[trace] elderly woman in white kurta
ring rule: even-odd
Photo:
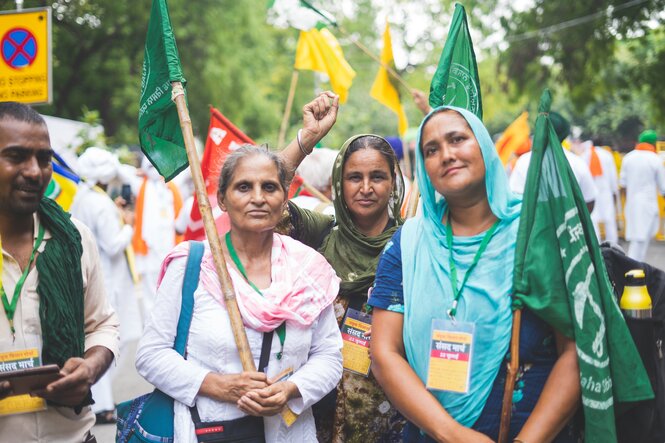
[[[194,308],[185,360],[172,348],[178,319],[187,243],[178,246],[166,259],[155,306],[138,350],[137,367],[141,375],[175,400],[175,437],[177,442],[196,442],[190,407],[195,405],[203,422],[232,420],[247,416],[263,417],[266,442],[315,442],[316,435],[311,406],[337,385],[342,373],[341,338],[331,304],[339,290],[339,279],[323,257],[312,249],[290,238],[273,233],[287,202],[287,173],[279,158],[266,150],[245,146],[228,156],[221,172],[218,193],[219,206],[230,215],[231,230],[222,241],[228,269],[233,283],[253,356],[258,363],[264,332],[275,331],[266,372],[243,372],[210,253],[207,249],[202,262],[199,285],[194,295]],[[279,413],[287,406],[300,417],[288,428]],[[291,367],[294,373],[285,381],[274,380],[276,376]]]

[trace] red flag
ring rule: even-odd
[[[290,185],[288,192],[288,199],[291,199],[299,195],[311,195],[303,189],[303,185],[304,181],[299,175],[294,175],[293,179]]]
[[[227,154],[242,145],[247,144],[255,145],[255,142],[234,125],[215,108],[211,106],[211,116],[207,139],[201,165],[209,200],[212,208],[218,231],[221,235],[230,229],[230,223],[226,214],[222,212],[217,203],[217,188],[220,171]],[[185,234],[185,240],[202,240],[206,237],[200,212],[198,206],[198,202],[195,196],[191,212],[189,225]]]

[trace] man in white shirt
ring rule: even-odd
[[[588,166],[597,189],[597,196],[591,217],[599,240],[601,240],[599,227],[599,223],[603,223],[604,227],[605,240],[614,243],[618,243],[618,233],[616,219],[616,212],[615,203],[618,192],[618,176],[616,166],[613,155],[608,151],[602,148],[594,146],[593,141],[589,140],[578,144],[577,151],[581,158],[585,161]]]
[[[107,187],[118,176],[120,165],[116,157],[109,151],[95,147],[90,147],[78,158],[78,172],[85,180],[80,183],[70,211],[72,215],[85,224],[92,232],[98,245],[107,295],[120,320],[120,348],[121,354],[126,343],[140,338],[142,323],[134,288],[134,283],[127,256],[133,233],[133,212],[118,207],[106,193]],[[91,389],[96,403],[92,406],[99,423],[111,423],[115,421],[115,404],[112,391],[113,371],[109,370]]]
[[[639,261],[644,261],[649,243],[658,230],[659,212],[657,194],[665,194],[665,168],[655,149],[657,138],[655,131],[648,130],[640,134],[639,141],[634,150],[625,155],[622,164],[619,179],[620,186],[626,189],[625,217],[626,221],[626,240],[630,241],[628,256]]]
[[[589,211],[593,211],[597,193],[596,187],[588,167],[584,161],[578,156],[564,148],[564,153],[571,167],[580,188]],[[517,161],[509,179],[510,188],[514,193],[523,194],[526,183],[528,169],[532,152],[527,152],[521,156]],[[550,112],[550,117],[560,142],[563,142],[570,133],[570,125],[561,115],[555,112]]]
[[[175,223],[183,205],[181,195],[176,185],[171,182],[166,183],[145,156],[142,161],[141,168],[146,175],[141,179],[135,177],[131,184],[133,192],[136,196],[135,228],[132,243],[136,257],[137,269],[141,277],[142,287],[142,300],[144,316],[148,316],[155,302],[157,281],[162,262],[165,257],[182,238],[176,232]]]
[[[2,279],[4,315],[0,315],[0,357],[6,361],[20,355],[32,355],[28,363],[36,365],[58,364],[62,378],[33,393],[47,401],[26,413],[4,415],[0,417],[0,435],[3,441],[22,442],[95,442],[90,431],[96,419],[91,409],[90,387],[102,376],[118,353],[118,320],[106,298],[97,248],[91,233],[82,223],[72,219],[54,202],[43,197],[52,173],[52,151],[47,127],[42,117],[28,106],[12,102],[2,102],[0,106],[0,234],[2,242]],[[11,395],[11,386],[5,381],[0,383],[0,400]]]

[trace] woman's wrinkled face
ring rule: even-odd
[[[286,203],[286,194],[279,182],[279,172],[275,163],[268,158],[261,155],[252,155],[238,161],[227,189],[224,195],[218,195],[218,201],[220,208],[228,213],[231,223],[232,229],[256,232],[262,232],[274,229],[280,220]]]
[[[463,116],[453,110],[435,114],[428,121],[423,129],[421,140],[425,169],[435,189],[447,199],[452,198],[470,196],[477,192],[485,192],[485,166],[479,144],[474,134]]]
[[[388,213],[388,204],[394,184],[388,160],[378,151],[371,148],[365,148],[354,152],[348,157],[343,167],[342,178],[342,184],[344,201],[351,214],[354,223],[366,226],[374,221],[378,222],[385,222],[384,215]]]

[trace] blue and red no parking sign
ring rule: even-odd
[[[0,11],[0,101],[15,101],[34,104],[50,103],[52,98],[51,36],[51,11],[49,7],[26,9],[19,11]]]
[[[20,69],[28,67],[35,61],[37,55],[38,47],[37,40],[33,34],[28,29],[17,27],[7,31],[0,41],[0,55],[5,63],[12,68],[16,69]]]

